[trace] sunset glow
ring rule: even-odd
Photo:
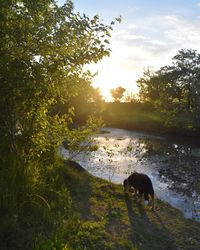
[[[96,65],[91,65],[90,68],[93,73],[98,72],[93,81],[93,86],[100,88],[104,96],[108,101],[110,98],[110,89],[120,86],[124,87],[129,91],[138,92],[136,81],[142,74],[143,70],[148,67],[155,69],[159,68],[170,63],[172,58],[179,50],[184,48],[200,50],[200,3],[194,0],[188,1],[184,0],[182,1],[178,0],[163,2],[155,0],[150,2],[145,0],[139,1],[133,1],[129,0],[121,1],[108,1],[104,0],[98,2],[87,0],[74,0],[75,11],[79,11],[85,13],[91,17],[97,14],[101,17],[104,22],[109,23],[117,17],[122,15],[122,23],[114,25],[114,29],[111,34],[110,45],[112,52],[110,58],[105,58]],[[65,0],[60,0],[58,3],[63,4]]]

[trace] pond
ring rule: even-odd
[[[79,154],[75,160],[81,164],[84,168],[94,175],[111,181],[115,183],[122,184],[124,179],[134,171],[147,174],[152,180],[156,196],[161,199],[169,203],[173,206],[181,210],[186,218],[194,218],[200,221],[200,142],[190,139],[168,137],[145,133],[137,132],[114,128],[104,128],[109,133],[103,133],[98,135],[94,138],[95,142],[98,146],[98,150],[93,152]],[[68,151],[63,151],[64,155],[66,155]]]

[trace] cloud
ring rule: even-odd
[[[110,84],[112,88],[121,85],[128,89],[136,89],[135,81],[142,75],[144,68],[151,67],[156,70],[165,65],[169,65],[171,63],[171,59],[180,49],[184,48],[188,49],[192,48],[200,51],[200,21],[196,16],[192,19],[186,19],[178,15],[159,15],[154,16],[133,20],[135,21],[129,23],[114,31],[111,41],[112,53],[108,61],[104,61],[99,71],[99,75],[96,81],[97,86],[102,86],[102,81],[104,84],[104,93]]]
[[[198,19],[190,20],[186,20],[179,17],[175,15],[168,15],[164,16],[160,16],[149,18],[145,20],[140,20],[136,21],[136,24],[134,24],[134,29],[130,29],[128,28],[123,31],[124,35],[124,36],[120,38],[120,40],[129,42],[131,39],[129,38],[133,38],[132,40],[136,40],[135,38],[139,38],[140,40],[144,40],[144,38],[148,39],[149,41],[153,40],[160,41],[159,43],[161,44],[165,43],[166,39],[170,40],[175,43],[176,38],[175,40],[173,36],[166,36],[166,35],[171,33],[172,32],[178,34],[177,38],[182,37],[186,41],[199,42],[200,35],[200,31],[199,28],[200,22]]]
[[[146,40],[146,37],[142,35],[127,34],[126,33],[122,39],[126,40],[127,41],[131,41],[129,42],[134,41],[142,41]]]
[[[136,29],[138,27],[134,24],[130,24],[129,26],[128,24],[128,29]]]
[[[175,15],[167,15],[163,16],[157,16],[144,19],[140,20],[136,20],[134,24],[130,24],[129,26],[119,33],[115,33],[113,38],[117,43],[120,47],[126,46],[127,56],[127,60],[130,61],[129,57],[132,57],[134,61],[134,56],[137,55],[138,60],[138,53],[146,54],[147,58],[151,57],[153,63],[154,58],[162,60],[162,58],[166,57],[170,58],[174,55],[171,53],[177,53],[177,51],[183,48],[189,48],[200,49],[200,29],[199,31],[200,20],[196,19],[192,20],[187,20]],[[142,55],[141,57],[142,61],[144,58]],[[130,30],[130,26],[134,28]],[[141,60],[141,65],[144,64]],[[135,50],[131,49],[135,47]]]

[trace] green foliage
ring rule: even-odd
[[[71,129],[64,143],[65,148],[68,149],[69,153],[69,158],[73,159],[76,155],[83,151],[91,151],[91,150],[96,148],[96,145],[93,144],[94,141],[93,136],[94,134],[98,133],[100,129],[103,125],[103,121],[101,119],[97,119],[93,116],[90,116],[86,122],[84,126],[81,126],[76,129]]]
[[[76,131],[69,129],[74,113],[73,104],[67,105],[65,112],[55,112],[58,103],[67,104],[86,87],[90,89],[91,72],[84,72],[84,65],[95,62],[110,54],[109,43],[110,32],[113,25],[104,25],[98,15],[90,19],[86,14],[74,13],[72,1],[68,0],[60,8],[54,0],[40,0],[36,1],[22,0],[14,0],[6,1],[2,0],[0,4],[0,140],[0,212],[3,216],[0,231],[1,243],[9,244],[9,248],[29,249],[39,235],[49,238],[52,230],[57,230],[59,226],[64,224],[62,216],[66,213],[66,223],[70,222],[69,213],[73,214],[71,207],[70,194],[66,187],[66,183],[61,184],[56,182],[57,174],[53,174],[53,169],[59,162],[57,154],[58,147],[66,138],[72,149],[76,143],[88,139],[90,132],[95,132],[95,124],[94,119],[90,119],[85,127]],[[14,243],[19,239],[19,244]]]
[[[105,106],[105,110],[102,114],[102,118],[105,122],[107,126],[134,130],[155,131],[160,130],[162,127],[162,121],[159,113],[154,111],[153,107],[148,103],[106,103]]]
[[[137,94],[132,91],[131,92],[127,91],[126,91],[123,96],[123,98],[124,102],[133,103],[138,103],[139,102],[138,98],[138,94]]]
[[[83,223],[82,224],[79,229],[79,230],[72,243],[72,248],[78,250],[94,250],[98,249],[107,250],[111,249],[108,245],[107,243],[109,235],[105,230],[104,227],[103,223],[97,222],[88,221]]]
[[[60,240],[56,238],[51,238],[53,239],[50,239],[40,243],[40,245],[35,247],[35,250],[50,250],[48,249],[55,250],[72,250],[68,245],[64,243]]]
[[[182,124],[181,128],[188,128],[199,129],[200,123],[200,101],[199,97],[200,93],[200,86],[199,82],[200,78],[200,55],[194,50],[180,50],[176,56],[172,59],[173,61],[172,66],[166,66],[155,72],[153,72],[148,69],[145,71],[143,76],[137,82],[140,89],[140,94],[141,100],[147,102],[151,102],[156,108],[158,110],[163,113],[163,118],[165,122],[166,126],[175,127],[179,127],[180,124],[178,120],[183,119],[180,117],[188,116],[189,118]]]
[[[28,1],[3,1],[1,4],[1,17],[0,21],[1,35],[0,39],[1,43],[1,59],[0,63],[1,81],[1,96],[0,100],[1,128],[1,134],[19,157],[26,161],[33,159],[37,156],[40,158],[41,154],[52,151],[50,149],[53,143],[55,147],[63,141],[63,136],[67,134],[66,123],[66,117],[56,116],[52,117],[49,112],[56,104],[58,100],[64,101],[77,94],[83,87],[87,81],[88,73],[83,73],[83,66],[87,63],[99,61],[103,56],[109,55],[109,49],[103,39],[107,37],[111,26],[107,26],[102,24],[97,16],[90,20],[87,16],[73,13],[73,6],[71,0],[61,7],[58,7],[54,1],[39,1],[36,3]]]
[[[66,113],[69,108],[70,110],[72,106],[73,108],[73,121],[77,122],[78,123],[82,123],[86,121],[89,115],[92,115],[99,116],[101,112],[102,107],[104,103],[104,101],[99,88],[94,88],[92,85],[92,79],[94,75],[91,75],[90,72],[87,72],[87,77],[84,79],[80,79],[79,85],[80,83],[79,89],[77,89],[77,93],[68,100],[64,101],[60,99],[57,100],[57,104],[54,106],[52,110],[51,109],[52,114],[57,114],[61,115]],[[84,117],[80,117],[82,116],[84,112]],[[92,111],[91,109],[92,106]]]
[[[4,189],[10,191],[9,195],[6,193],[0,197],[4,198],[1,202],[1,216],[2,214],[0,230],[1,247],[7,249],[32,249],[33,246],[44,239],[49,239],[54,236],[55,232],[62,232],[60,237],[64,234],[69,237],[71,230],[77,230],[79,218],[75,211],[73,210],[71,197],[67,185],[66,179],[61,176],[61,169],[66,168],[62,161],[58,161],[53,165],[49,165],[47,170],[43,171],[41,170],[41,166],[34,163],[30,164],[26,176],[19,174],[17,177],[12,174],[7,176],[13,178],[12,187],[15,191],[8,187]],[[15,165],[12,165],[14,170],[16,171]],[[66,170],[66,174],[70,175]]]

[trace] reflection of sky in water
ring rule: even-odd
[[[111,133],[98,135],[95,140],[99,147],[97,151],[86,153],[88,154],[82,153],[76,156],[76,160],[87,170],[94,175],[111,181],[115,183],[122,183],[125,178],[135,170],[149,175],[153,183],[155,193],[157,197],[168,202],[172,205],[182,210],[185,216],[190,218],[195,215],[192,215],[193,204],[200,209],[200,198],[197,194],[194,198],[195,191],[191,188],[196,176],[187,166],[195,168],[200,163],[200,149],[194,146],[183,145],[182,143],[169,141],[165,137],[150,135],[143,133],[135,132],[119,129],[106,128]],[[66,155],[66,151],[61,152]]]

